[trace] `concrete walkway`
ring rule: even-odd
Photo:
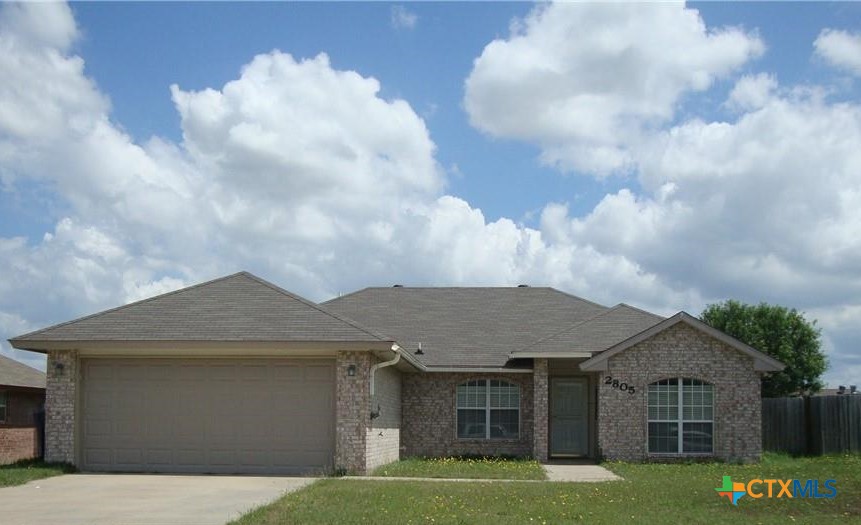
[[[49,525],[53,524],[76,525],[122,524],[173,525],[221,525],[259,506],[263,505],[313,482],[313,478],[234,476],[92,474],[73,474],[33,481],[24,485],[0,489],[0,522],[4,525]]]
[[[541,464],[547,474],[547,480],[528,480],[494,479],[448,478],[389,477],[365,476],[347,476],[340,479],[363,481],[399,481],[444,482],[472,482],[495,483],[501,482],[506,483],[541,483],[549,481],[554,482],[599,482],[621,480],[622,478],[601,466],[590,464],[555,463],[551,464]]]
[[[576,464],[552,463],[542,465],[546,471],[549,481],[564,482],[599,482],[621,480],[622,478],[605,468],[598,465],[590,464]]]

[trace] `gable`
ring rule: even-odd
[[[729,348],[753,358],[754,370],[761,372],[781,371],[786,366],[779,361],[714,328],[684,312],[680,312],[675,315],[591,358],[581,364],[581,369],[585,371],[593,371],[606,370],[610,358],[679,324],[683,323],[703,336],[712,338],[724,344]]]
[[[391,340],[306,300],[246,272],[242,272],[36,331],[10,340],[15,348],[42,350],[46,343],[117,342],[145,341],[150,342],[214,341],[255,342],[378,342]]]

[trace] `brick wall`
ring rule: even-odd
[[[335,468],[355,474],[365,474],[378,466],[398,459],[400,450],[401,404],[401,374],[393,367],[380,368],[376,373],[375,395],[372,401],[370,394],[370,369],[372,365],[381,361],[368,352],[339,352],[336,367],[336,436]],[[382,414],[372,421],[369,413],[379,405]],[[355,376],[349,376],[348,371],[351,364],[356,367]]]
[[[636,393],[632,395],[599,382],[599,425],[598,444],[604,457],[611,459],[639,461],[648,458],[647,449],[647,386],[651,383],[663,379],[678,377],[698,379],[711,383],[714,389],[714,456],[722,459],[748,461],[757,460],[761,453],[761,416],[760,377],[753,367],[753,359],[710,337],[684,324],[680,323],[609,359],[607,371],[602,373],[636,387]]]
[[[47,368],[47,387],[45,405],[46,415],[45,428],[45,460],[51,462],[60,462],[75,463],[75,415],[78,379],[78,367],[79,361],[75,351],[50,351],[48,355]],[[62,372],[58,372],[55,363],[62,363],[63,368]]]
[[[372,358],[371,354],[364,352],[339,352],[336,362],[336,434],[335,469],[363,475],[366,470],[366,449],[367,429],[370,423],[370,398],[368,378]],[[356,367],[355,376],[349,376],[348,371],[351,364]]]
[[[379,466],[398,460],[400,453],[401,401],[401,375],[396,368],[391,366],[377,369],[375,381],[375,394],[371,402],[371,408],[375,410],[380,409],[380,416],[372,420],[366,434],[366,470],[370,471]]]
[[[549,452],[548,432],[549,430],[549,409],[548,404],[549,398],[548,387],[548,359],[535,359],[533,366],[534,423],[533,428],[534,438],[533,457],[539,461],[547,461]]]
[[[0,427],[0,465],[10,464],[20,460],[32,458],[38,456],[38,430],[34,427]]]
[[[35,414],[41,410],[44,403],[45,397],[45,391],[32,391],[11,389],[6,391],[6,416],[5,425],[22,426],[32,426],[36,424]]]
[[[511,374],[425,373],[421,374],[404,374],[402,378],[402,457],[419,456],[482,455],[502,455],[531,456],[533,452],[533,381],[532,374],[519,373]],[[520,438],[512,440],[474,440],[456,439],[456,385],[472,379],[502,379],[520,385]]]

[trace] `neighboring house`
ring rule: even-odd
[[[19,460],[32,458],[39,454],[39,434],[37,426],[37,416],[41,411],[45,402],[46,374],[0,354],[0,464],[8,464]]]
[[[318,305],[244,272],[10,339],[14,347],[48,354],[47,460],[69,462],[90,471],[285,473],[342,470],[363,473],[400,457],[475,454],[501,454],[547,458],[603,457],[633,461],[701,457],[752,461],[761,454],[760,374],[782,369],[783,364],[681,312],[666,319],[623,304],[610,308],[549,288],[368,288]]]

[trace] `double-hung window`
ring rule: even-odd
[[[673,378],[655,382],[648,386],[648,448],[650,453],[683,454],[707,454],[713,452],[713,416],[714,395],[712,385],[696,379]]]
[[[7,393],[4,391],[0,391],[0,423],[5,423],[7,419]]]
[[[482,379],[465,382],[457,386],[457,437],[467,439],[513,439],[519,437],[520,401],[520,389],[518,385],[503,380]]]

